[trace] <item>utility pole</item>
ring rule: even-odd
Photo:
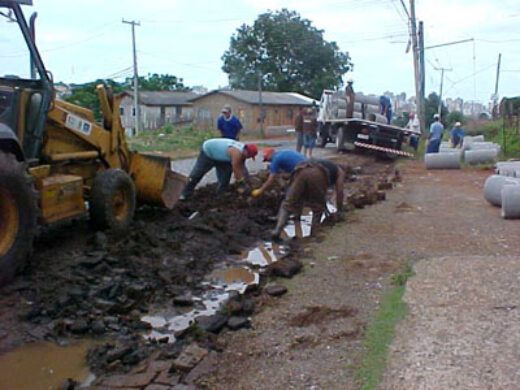
[[[497,113],[498,97],[498,89],[499,79],[501,60],[501,53],[499,53],[497,65],[495,88],[493,96],[493,109],[492,116],[495,120],[496,119],[498,112]]]
[[[416,20],[415,11],[415,0],[410,0],[410,20],[411,34],[412,44],[413,60],[414,68],[415,84],[416,106],[417,115],[419,120],[420,128],[421,133],[424,133],[425,127],[425,123],[423,106],[423,102],[421,96],[421,88],[420,81],[421,79],[419,61],[419,51],[420,49],[418,45],[417,32]]]
[[[453,69],[449,68],[444,68],[440,67],[442,68],[433,68],[436,70],[440,70],[441,72],[441,78],[440,87],[439,100],[438,111],[438,115],[441,116],[442,104],[442,98],[443,86],[444,72],[446,71],[450,71]]]
[[[264,122],[263,113],[263,109],[262,88],[262,74],[263,73],[259,72],[258,77],[258,82],[259,102],[259,112],[260,128],[261,136],[264,137],[264,133],[263,120]]]
[[[420,21],[419,24],[418,39],[419,37],[419,64],[420,86],[420,97],[421,117],[423,121],[422,126],[426,127],[425,126],[425,67],[424,44],[424,26],[423,21]]]
[[[135,135],[139,134],[139,117],[140,119],[139,110],[138,99],[139,95],[138,84],[138,78],[137,57],[136,50],[135,29],[135,25],[140,26],[140,23],[135,21],[127,21],[123,19],[122,23],[126,24],[130,24],[132,27],[132,34],[133,54],[133,58],[134,78],[133,82],[134,96],[134,111]]]

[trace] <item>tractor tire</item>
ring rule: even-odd
[[[120,169],[110,169],[98,173],[90,190],[89,207],[89,212],[91,221],[94,228],[100,230],[106,230],[123,231],[127,229],[133,218],[136,206],[136,192],[134,184],[130,176],[124,171]]]
[[[36,233],[38,210],[37,202],[38,196],[34,188],[33,177],[27,173],[25,163],[17,161],[14,155],[5,153],[0,151],[0,287],[5,285],[12,280],[15,274],[22,269],[32,250],[34,237]]]

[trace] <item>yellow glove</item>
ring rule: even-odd
[[[252,189],[251,196],[255,198],[261,195],[262,191],[259,189],[254,189],[253,191]]]

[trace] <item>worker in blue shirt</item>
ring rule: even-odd
[[[463,139],[465,135],[465,131],[464,130],[461,126],[461,122],[456,122],[453,128],[451,129],[450,134],[451,143],[453,148],[455,148],[459,146],[461,147],[462,145]]]
[[[430,131],[426,153],[439,153],[440,144],[443,136],[444,131],[444,127],[440,120],[440,115],[436,113],[433,117],[434,121],[430,126]]]
[[[379,100],[380,112],[380,114],[385,116],[387,119],[387,123],[390,124],[392,117],[392,105],[390,99],[386,96],[382,95]]]
[[[218,181],[217,194],[223,193],[230,181],[233,172],[236,182],[249,192],[250,189],[244,177],[245,160],[249,158],[254,159],[258,152],[256,145],[252,144],[244,144],[233,140],[220,138],[216,138],[207,140],[203,143],[199,155],[193,168],[189,176],[188,181],[181,195],[181,201],[187,198],[193,193],[196,186],[207,172],[209,172],[212,168],[216,168],[217,180]]]
[[[253,190],[251,194],[254,197],[258,197],[271,186],[274,181],[277,174],[283,172],[292,173],[297,164],[307,161],[306,157],[302,154],[293,150],[280,150],[276,151],[272,148],[263,148],[263,162],[271,162],[269,169],[269,174],[268,178],[262,186],[258,189]]]
[[[231,113],[231,106],[224,106],[219,117],[217,121],[217,126],[223,138],[226,138],[234,140],[239,140],[239,134],[243,127],[239,120]]]

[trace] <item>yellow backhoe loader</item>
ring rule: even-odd
[[[87,109],[56,99],[52,76],[45,68],[34,42],[33,36],[21,9],[21,4],[30,5],[32,0],[0,0],[0,34],[7,32],[19,34],[29,52],[31,75],[24,77],[0,74],[0,286],[9,281],[31,253],[34,236],[38,225],[46,225],[72,218],[88,215],[96,228],[124,230],[132,220],[137,202],[158,205],[170,208],[175,204],[187,178],[171,170],[169,158],[130,152],[127,146],[119,114],[119,100],[100,84],[97,88],[103,114],[103,124],[96,123],[93,113]]]

